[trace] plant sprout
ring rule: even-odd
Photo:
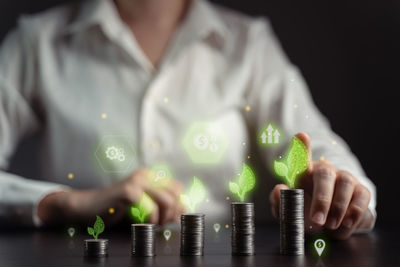
[[[145,193],[144,192],[139,203],[137,206],[131,206],[131,208],[130,210],[132,215],[135,219],[141,223],[143,223],[147,218],[149,216],[153,209],[153,204],[154,206],[152,199]]]
[[[248,165],[244,164],[243,163],[242,171],[237,181],[235,182],[229,182],[229,188],[232,194],[236,195],[239,199],[242,203],[245,199],[246,194],[252,190],[254,188],[255,184],[255,176],[252,170]]]
[[[189,194],[184,194],[180,195],[180,199],[183,205],[187,207],[190,211],[190,212],[194,212],[197,205],[198,204],[203,201],[206,195],[206,190],[203,184],[199,178],[195,177],[193,179],[193,183],[188,193]]]
[[[286,161],[274,161],[274,170],[277,175],[283,178],[284,182],[291,188],[294,188],[297,177],[298,177],[307,170],[308,164],[308,158],[307,149],[303,142],[299,138],[295,137],[292,140],[291,146],[287,157]]]
[[[101,217],[97,215],[96,216],[96,220],[92,229],[92,227],[87,227],[87,230],[90,235],[91,235],[97,240],[99,233],[100,235],[103,231],[104,233],[105,225]]]

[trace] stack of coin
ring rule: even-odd
[[[232,220],[231,239],[232,251],[232,255],[255,255],[254,238],[255,233],[254,216],[254,204],[252,203],[233,202],[231,205]]]
[[[199,214],[196,213],[192,214],[181,214],[181,247],[180,254],[183,256],[199,256],[203,255],[204,245],[205,214]]]
[[[88,240],[84,240],[84,253],[85,257],[95,258],[100,257],[106,257],[108,254],[108,240],[106,239],[86,239]]]
[[[279,213],[280,219],[280,251],[282,254],[295,255],[304,255],[304,191],[301,189],[281,189],[280,192],[280,209]]]
[[[131,224],[132,244],[132,256],[143,256],[148,257],[155,256],[155,224]]]

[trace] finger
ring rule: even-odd
[[[169,183],[165,188],[169,193],[177,199],[179,200],[180,199],[180,195],[184,192],[184,188],[182,184],[176,180],[172,179]]]
[[[355,187],[354,191],[353,196],[346,213],[342,223],[344,226],[350,229],[353,229],[359,224],[363,217],[366,210],[367,210],[370,199],[370,193],[367,188],[360,184],[359,184]]]
[[[174,211],[176,203],[174,198],[171,195],[171,194],[164,190],[158,188],[146,187],[144,192],[148,193],[151,198],[155,201],[158,206],[159,210],[159,220],[160,224],[164,224],[168,222],[173,220],[174,215]]]
[[[334,194],[326,224],[327,228],[334,230],[338,228],[342,221],[345,215],[352,197],[355,186],[355,180],[350,173],[342,171],[338,173],[335,185]]]
[[[281,189],[289,189],[289,187],[283,184],[279,184],[277,185],[276,185],[272,191],[271,191],[269,199],[270,200],[271,208],[272,215],[277,219],[279,218],[280,192]]]
[[[314,170],[313,177],[313,190],[311,208],[310,217],[311,221],[317,225],[321,226],[325,224],[326,219],[331,203],[333,195],[336,175],[335,169],[333,167],[326,164],[321,164]]]
[[[148,218],[149,223],[154,224],[159,224],[159,220],[160,218],[159,213],[159,209],[157,205],[154,205],[151,214],[150,212],[149,220]]]

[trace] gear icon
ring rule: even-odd
[[[107,158],[111,160],[113,160],[117,159],[120,154],[118,149],[114,146],[111,146],[107,148],[105,152]]]
[[[126,158],[124,154],[119,154],[118,156],[118,160],[121,162],[125,161]]]

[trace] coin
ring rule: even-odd
[[[280,209],[279,213],[280,217],[280,251],[282,254],[295,255],[304,255],[304,190],[300,189],[280,189]]]
[[[132,224],[131,227],[132,242],[131,251],[132,256],[139,256],[150,257],[155,256],[155,224]]]
[[[84,240],[84,253],[85,257],[106,257],[108,254],[108,240],[106,239],[86,239],[88,240]]]
[[[205,219],[205,215],[197,213],[193,213],[189,214],[181,214],[181,247],[180,254],[183,256],[200,256],[204,254],[204,239]]]
[[[233,202],[231,205],[232,220],[231,237],[232,255],[255,255],[254,237],[255,233],[254,216],[254,204],[252,203]]]

